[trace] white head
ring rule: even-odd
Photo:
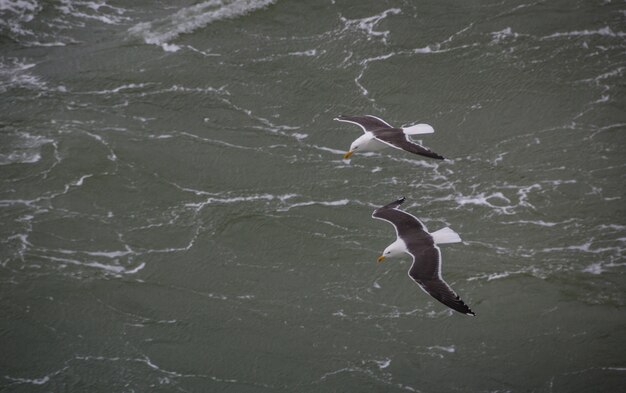
[[[359,150],[362,146],[364,144],[369,140],[372,138],[368,134],[364,134],[352,142],[349,151],[344,154],[344,159],[345,159],[349,158],[352,154]]]
[[[378,262],[381,262],[386,259],[400,256],[403,254],[407,253],[406,245],[399,237],[396,241],[391,244],[384,250],[382,255],[378,258]]]
[[[353,142],[352,143],[350,147],[350,151],[354,151],[358,149],[361,145],[361,142],[363,142],[359,139],[361,138],[357,139]]]

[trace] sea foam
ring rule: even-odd
[[[141,37],[146,43],[160,46],[167,51],[174,52],[180,49],[180,47],[169,42],[183,34],[187,34],[204,27],[215,21],[233,18],[247,14],[251,12],[265,7],[275,2],[275,0],[208,0],[192,6],[180,9],[179,11],[165,18],[150,22],[144,22],[136,25],[128,30],[132,35]]]
[[[52,140],[42,136],[33,135],[28,133],[19,133],[17,134],[10,134],[0,138],[1,145],[0,148],[0,166],[12,164],[28,164],[35,163],[41,160],[41,147],[46,144],[54,142]]]

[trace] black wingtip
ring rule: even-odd
[[[403,202],[407,199],[403,196],[398,199],[384,206],[383,206],[376,210],[379,211],[377,210],[387,209],[393,209],[397,207],[403,203]]]
[[[393,202],[387,205],[388,206],[392,207],[396,207],[400,205],[405,202],[406,198],[403,196],[402,196]]]
[[[437,153],[430,151],[429,154],[422,154],[424,155],[434,159],[441,160],[447,160],[447,158]]]

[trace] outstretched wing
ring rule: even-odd
[[[423,246],[418,248],[408,247],[414,258],[413,264],[408,272],[409,277],[413,279],[424,291],[440,302],[458,312],[468,315],[474,316],[475,314],[460,298],[445,281],[441,278],[441,259],[440,250],[435,246]]]
[[[377,139],[386,144],[395,148],[403,150],[416,154],[437,159],[445,159],[444,157],[423,146],[420,145],[410,140],[407,135],[402,132],[396,132],[393,130],[382,129],[384,130],[377,130],[373,133],[376,138]]]
[[[397,209],[406,199],[403,197],[373,211],[372,217],[387,221],[394,225],[397,234],[405,243],[409,252],[413,257],[413,263],[408,273],[411,278],[427,293],[440,302],[457,311],[469,315],[475,315],[473,311],[469,308],[441,277],[441,256],[439,248],[435,245],[433,237],[427,231],[423,223],[418,219],[410,214]]]
[[[333,120],[335,120],[355,124],[362,128],[364,132],[366,132],[380,129],[384,129],[393,128],[383,120],[377,117],[371,115],[359,116],[350,116],[340,115]]]
[[[414,216],[396,208],[406,200],[403,197],[395,201],[382,207],[377,209],[373,212],[372,217],[390,222],[395,228],[397,236],[402,238],[408,246],[409,239],[418,238],[424,238],[430,236],[426,231],[426,228],[422,222]]]

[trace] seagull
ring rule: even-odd
[[[440,302],[456,311],[471,316],[475,316],[474,312],[470,309],[441,277],[441,254],[437,244],[456,243],[461,242],[459,235],[448,227],[429,233],[423,223],[418,218],[397,208],[406,200],[404,197],[377,209],[373,213],[371,217],[390,222],[395,227],[397,239],[384,250],[382,255],[378,259],[379,263],[388,258],[399,256],[405,253],[412,256],[413,262],[408,272],[409,277],[415,281],[425,292]]]
[[[404,128],[394,128],[382,119],[371,115],[359,116],[350,116],[340,115],[333,120],[355,124],[363,129],[364,135],[356,139],[351,145],[349,151],[344,154],[343,158],[347,159],[357,151],[361,152],[368,151],[377,151],[388,147],[392,147],[420,155],[437,159],[444,159],[444,157],[423,146],[420,145],[410,140],[409,135],[425,134],[434,133],[433,127],[427,124],[419,124]]]

